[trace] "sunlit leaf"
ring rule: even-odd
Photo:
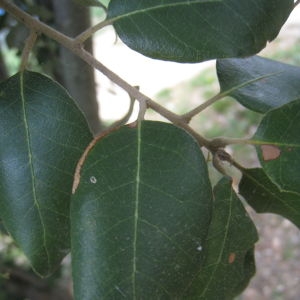
[[[299,98],[300,96],[300,87],[299,83],[300,79],[300,68],[295,66],[256,56],[248,58],[222,59],[217,61],[217,68],[218,78],[220,83],[221,91],[226,91],[249,81],[253,81],[253,83],[244,86],[233,91],[230,95],[238,100],[241,104],[250,109],[261,113],[265,113],[270,109],[275,108]]]
[[[44,276],[51,274],[57,267],[62,259],[68,252],[70,247],[69,224],[69,209],[74,170],[77,162],[86,146],[92,138],[86,122],[81,113],[70,97],[63,88],[49,78],[36,73],[26,71],[18,74],[0,84],[0,210],[0,216],[4,223],[6,228],[29,259],[35,271]]]
[[[162,1],[152,0],[111,0],[108,9],[108,19],[112,20],[117,33],[125,44],[131,48],[149,57],[180,62],[197,62],[217,58],[249,56],[255,54],[265,47],[267,42],[273,40],[288,17],[294,6],[293,0],[211,0],[166,0]]]
[[[79,184],[72,199],[71,215],[72,231],[72,258],[75,299],[120,299],[124,297],[130,299],[183,299],[182,296],[189,287],[192,278],[199,272],[203,257],[198,247],[205,244],[211,215],[212,201],[212,193],[207,171],[207,165],[198,144],[189,134],[173,125],[159,122],[144,121],[140,124],[122,127],[101,138],[89,150],[82,165]]]

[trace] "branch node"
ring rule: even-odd
[[[232,164],[232,158],[229,153],[227,153],[223,148],[219,148],[213,153],[213,157],[212,162],[214,167],[222,174],[226,176],[228,176],[228,175],[223,166],[223,162],[230,162],[228,163]]]

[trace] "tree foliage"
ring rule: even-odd
[[[21,71],[0,84],[0,215],[6,228],[29,259],[33,269],[42,276],[49,276],[58,268],[63,257],[71,248],[75,299],[232,299],[244,290],[255,272],[254,249],[258,238],[255,226],[249,217],[223,165],[228,162],[243,174],[238,191],[256,211],[277,213],[300,226],[299,169],[300,162],[299,115],[300,109],[299,68],[256,56],[258,52],[276,37],[295,5],[293,0],[251,0],[167,0],[163,1],[145,0],[111,0],[107,7],[100,1],[76,1],[82,4],[98,6],[107,13],[106,19],[71,39],[28,15],[9,1],[1,0],[0,5],[32,32],[43,33],[71,51],[124,89],[141,107],[135,123],[115,125],[93,139],[85,119],[64,88],[44,75],[26,70],[26,61],[32,46],[29,38],[24,50]],[[87,38],[107,25],[112,25],[123,42],[135,50],[152,58],[186,63],[217,59],[217,71],[220,84],[220,93],[183,115],[175,114],[148,97],[107,68],[82,47]],[[237,140],[220,137],[207,139],[189,125],[190,120],[208,106],[221,99],[228,94],[248,108],[262,114],[262,120],[252,138]],[[251,144],[255,146],[262,167],[255,169],[246,169],[226,152],[226,146],[234,143]],[[215,168],[223,174],[222,179],[213,187],[210,181],[202,147],[210,151]],[[148,107],[168,119],[171,123],[157,122],[143,119]]]

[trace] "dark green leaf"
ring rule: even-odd
[[[300,87],[299,83],[300,79],[300,68],[294,66],[268,59],[256,56],[252,57],[239,59],[223,59],[217,61],[217,70],[221,91],[224,92],[249,81],[253,80],[254,82],[243,87],[237,89],[230,93],[230,95],[238,100],[241,104],[250,109],[261,113],[265,113],[270,109],[275,108],[299,98],[300,96]]]
[[[192,285],[191,290],[197,290],[198,297],[194,298],[188,293],[183,299],[218,299],[227,300],[232,299],[241,292],[242,292],[255,272],[254,251],[254,245],[258,238],[255,226],[246,211],[240,200],[231,187],[231,180],[228,178],[223,178],[214,189],[214,193],[215,199],[214,204],[212,221],[209,230],[207,244],[203,246],[203,251],[205,258],[204,263],[197,278],[194,278]]]
[[[100,0],[72,0],[79,4],[85,6],[89,6],[104,7],[104,5],[102,4]]]
[[[117,33],[125,44],[131,48],[149,57],[180,62],[197,62],[217,58],[249,56],[255,54],[265,47],[267,41],[273,40],[288,17],[294,6],[293,0],[211,0],[166,0],[162,1],[152,0],[111,0],[108,9],[108,19],[112,20]]]
[[[300,172],[299,174],[300,158],[300,100],[295,100],[276,109],[269,111],[262,120],[253,138],[253,143],[257,145],[257,149],[260,161],[263,168],[267,175],[273,182],[279,186],[280,190],[291,191],[300,193]]]
[[[36,272],[44,276],[49,275],[58,265],[70,248],[69,225],[69,208],[74,169],[85,147],[92,138],[86,122],[81,113],[64,89],[47,77],[31,72],[20,73],[1,83],[0,88],[0,156],[1,161],[0,170],[0,215],[7,229],[27,256]]]
[[[80,182],[72,200],[71,213],[73,272],[75,299],[104,299],[181,299],[191,280],[199,271],[202,261],[202,253],[199,249],[206,239],[211,216],[212,200],[212,193],[207,171],[207,165],[196,141],[184,131],[170,124],[158,122],[144,121],[138,125],[123,127],[101,138],[89,151],[81,169]]]
[[[280,191],[280,190],[267,176],[262,169],[259,168],[255,169],[247,169],[243,171],[243,175],[241,181],[239,185],[239,192],[245,199],[257,212],[262,213],[275,213],[280,215],[288,219],[300,228],[300,195],[296,193]]]

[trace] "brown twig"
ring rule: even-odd
[[[211,98],[205,102],[201,104],[194,109],[187,113],[182,115],[182,117],[188,124],[191,120],[191,119],[211,105],[224,97],[224,95],[220,93]]]
[[[235,91],[239,89],[243,88],[251,84],[266,78],[282,73],[284,71],[279,71],[281,72],[276,72],[267,74],[247,81],[240,84],[223,92],[219,93],[198,106],[194,109],[187,113],[182,115],[182,117],[188,124],[192,118],[201,112],[205,109],[213,104],[219,100],[229,95]]]
[[[89,28],[75,37],[74,41],[79,44],[81,44],[83,43],[89,38],[96,32],[107,26],[112,24],[112,20],[105,20]]]
[[[145,103],[147,107],[151,108],[174,124],[184,129],[196,138],[200,146],[203,146],[210,150],[210,141],[193,130],[182,117],[170,111],[139,91],[139,90],[128,83],[123,79],[109,69],[83,48],[82,44],[79,43],[77,39],[73,39],[59,32],[36,19],[20,9],[8,0],[0,0],[0,5],[18,20],[31,30],[43,33],[44,34],[56,41],[79,57],[91,66],[101,72],[113,82],[123,89],[131,96],[141,103]]]
[[[27,39],[26,38],[25,46],[22,53],[20,68],[20,71],[24,71],[26,68],[28,64],[29,57],[32,49],[38,36],[36,31],[31,30],[31,31]]]
[[[130,96],[130,104],[127,113],[119,120],[118,120],[115,122],[110,126],[107,128],[113,128],[121,126],[127,123],[129,119],[132,114],[134,108],[134,104],[136,99]]]

